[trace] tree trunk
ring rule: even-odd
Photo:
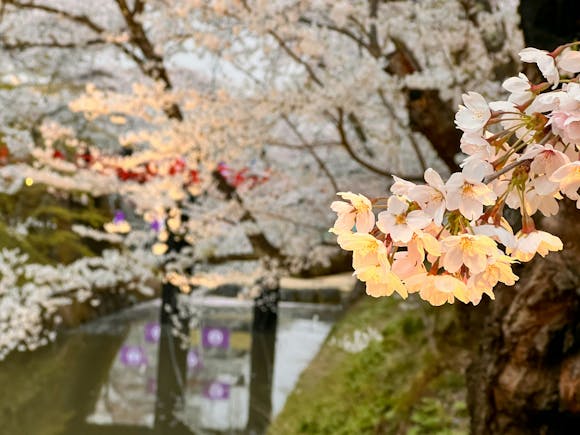
[[[482,307],[486,312],[481,321],[465,318],[467,330],[479,331],[478,342],[467,374],[469,406],[472,418],[471,429],[473,435],[494,434],[580,434],[580,222],[575,204],[565,203],[558,217],[546,219],[544,227],[560,237],[564,243],[564,251],[550,255],[546,258],[538,258],[518,270],[520,280],[515,287],[501,287],[496,290],[496,300]]]
[[[580,223],[578,211],[571,201],[562,201],[560,215],[543,220],[543,228],[562,238],[565,250],[535,260],[520,267],[517,273],[521,278],[515,287],[497,287],[495,300],[478,307],[462,307],[460,312],[465,330],[470,337],[475,339],[471,363],[467,373],[468,399],[471,418],[471,431],[473,435],[568,434],[580,434]],[[519,5],[526,45],[550,50],[573,39],[579,30],[572,17],[577,17],[580,4],[575,0],[529,0]]]

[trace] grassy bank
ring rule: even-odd
[[[334,328],[322,349],[302,375],[295,390],[290,396],[283,410],[274,421],[269,433],[273,435],[290,434],[460,434],[467,433],[468,419],[465,399],[464,372],[467,360],[453,307],[431,308],[413,298],[405,303],[393,298],[374,299],[365,297],[354,306]],[[360,336],[365,331],[376,336],[363,351],[355,352],[348,345],[356,334]]]

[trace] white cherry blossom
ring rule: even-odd
[[[464,105],[459,105],[459,110],[456,115],[455,120],[456,125],[462,130],[466,132],[476,132],[481,131],[491,117],[491,111],[485,99],[479,94],[475,92],[470,92],[462,96]]]
[[[447,196],[447,206],[449,210],[459,210],[463,216],[472,221],[482,215],[484,205],[493,205],[496,199],[496,194],[486,185],[481,182],[485,173],[478,168],[465,168],[463,172],[452,174],[446,184]]]
[[[558,59],[557,63],[558,67],[567,73],[572,74],[580,72],[580,51],[565,49]]]
[[[553,85],[554,87],[558,85],[559,81],[559,73],[555,63],[554,57],[551,56],[550,53],[544,50],[540,50],[535,48],[525,48],[519,52],[520,59],[524,62],[529,63],[536,63],[541,72],[549,83]]]
[[[421,210],[408,211],[409,205],[407,201],[397,196],[391,196],[388,201],[388,209],[378,214],[377,227],[386,234],[390,235],[393,241],[406,243],[410,241],[414,233],[426,227],[433,220]]]
[[[511,77],[507,79],[503,82],[502,87],[511,93],[508,100],[509,101],[519,105],[527,102],[533,97],[533,93],[531,91],[531,84],[528,78],[523,73],[519,73],[518,77]]]
[[[445,197],[446,193],[445,185],[440,175],[434,170],[429,168],[425,171],[424,176],[426,183],[425,185],[417,185],[409,189],[408,196],[413,200],[417,201],[426,215],[433,219],[434,222],[439,225],[442,223],[444,214],[446,207]]]

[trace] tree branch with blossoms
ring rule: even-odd
[[[510,94],[507,100],[488,103],[483,96],[475,92],[466,93],[455,117],[456,127],[462,131],[461,150],[465,154],[460,171],[453,173],[445,183],[437,172],[429,168],[424,173],[425,184],[418,184],[396,177],[389,197],[371,198],[349,192],[338,192],[343,201],[334,201],[331,206],[338,216],[330,231],[336,234],[341,249],[353,252],[353,268],[358,279],[366,283],[366,292],[373,297],[388,296],[396,292],[405,299],[409,293],[415,293],[434,306],[456,301],[478,304],[485,293],[494,300],[494,288],[499,282],[513,286],[518,279],[512,270],[513,263],[530,261],[536,256],[563,249],[563,242],[554,235],[536,228],[534,214],[550,216],[558,213],[560,200],[566,197],[576,201],[580,209],[580,157],[580,42],[562,45],[551,52],[530,48],[520,51],[522,62],[536,63],[546,81],[534,85],[524,74],[506,80],[502,85]],[[519,211],[522,219],[521,229],[516,233],[504,215],[506,207]]]

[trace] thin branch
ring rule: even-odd
[[[344,112],[342,108],[338,108],[338,118],[335,124],[336,126],[343,146],[351,157],[354,160],[367,169],[385,177],[391,177],[395,175],[410,181],[423,181],[423,176],[409,176],[393,174],[393,173],[382,169],[365,161],[358,156],[352,148],[348,140],[346,132],[344,128]]]
[[[378,15],[378,0],[369,0],[369,17],[372,19],[369,32],[369,43],[367,47],[369,52],[376,58],[381,57],[381,49],[378,40],[378,34],[376,24],[376,19]]]
[[[135,0],[134,6],[132,12],[131,12],[133,16],[135,16],[141,14],[144,10],[145,2],[141,0]]]
[[[521,165],[529,164],[533,159],[524,159],[522,160],[518,160],[511,163],[507,165],[501,169],[487,176],[483,180],[483,184],[487,184],[494,180],[498,178],[502,175]]]
[[[251,222],[258,225],[258,221],[252,213],[246,206],[242,198],[237,191],[235,187],[231,186],[226,180],[223,175],[216,171],[214,171],[213,176],[217,183],[218,190],[223,193],[226,197],[228,199],[234,200],[241,208],[244,212],[239,222]],[[286,257],[279,249],[270,242],[263,232],[259,232],[251,234],[246,234],[254,252],[257,255],[264,255],[284,261]]]
[[[379,89],[378,92],[382,103],[396,122],[400,129],[406,132],[406,135],[410,141],[413,148],[424,172],[427,168],[427,165],[423,155],[417,142],[415,138],[412,133],[408,131],[410,129],[406,126],[405,126],[397,115],[393,107],[386,98],[382,89]]]
[[[314,25],[321,27],[323,27],[327,29],[343,35],[349,38],[353,41],[359,45],[364,47],[368,49],[367,43],[360,37],[356,35],[348,29],[343,27],[339,27],[331,24],[321,23],[317,23],[305,17],[301,17],[298,21],[305,24]]]
[[[58,15],[70,21],[72,21],[82,25],[90,29],[99,34],[105,31],[104,29],[93,21],[86,15],[75,15],[65,10],[42,4],[38,4],[30,2],[21,2],[17,0],[4,0],[3,4],[7,4],[24,9],[34,9],[43,11],[52,14]]]
[[[325,87],[322,82],[316,75],[312,68],[307,62],[302,59],[288,47],[284,40],[275,32],[272,30],[267,31],[278,43],[283,50],[294,60],[305,68],[308,74],[313,81],[321,87]]]
[[[206,264],[213,265],[217,265],[229,263],[235,261],[257,261],[261,258],[254,254],[228,254],[230,255],[223,256],[209,257],[202,260],[201,259],[201,263]]]
[[[301,144],[296,144],[284,142],[273,140],[268,140],[267,142],[269,146],[273,146],[291,149],[298,150],[305,148],[305,146]],[[341,142],[333,141],[321,141],[319,142],[313,142],[308,144],[311,148],[322,147],[329,147],[342,146]]]
[[[161,80],[164,84],[166,90],[171,90],[173,87],[167,71],[164,65],[162,57],[156,53],[155,49],[148,37],[141,23],[135,19],[135,15],[131,10],[125,0],[115,0],[116,5],[117,4],[131,35],[131,41],[134,46],[138,47],[145,59],[150,61],[138,63],[141,70],[149,77],[154,80]],[[165,109],[165,112],[169,118],[181,121],[184,119],[183,114],[179,106],[175,103]]]
[[[310,144],[309,144],[293,122],[292,123],[286,115],[282,115],[282,118],[301,142],[311,155],[318,164],[320,168],[325,174],[329,180],[334,190],[335,191],[339,191],[338,185],[334,177],[328,168],[325,163],[316,153]]]
[[[23,41],[19,40],[12,43],[2,41],[0,43],[2,48],[9,51],[22,51],[37,48],[71,49],[82,48],[95,45],[104,44],[108,44],[109,42],[103,39],[92,39],[80,43],[76,42],[64,43],[56,41],[43,41],[39,42],[29,41]]]

